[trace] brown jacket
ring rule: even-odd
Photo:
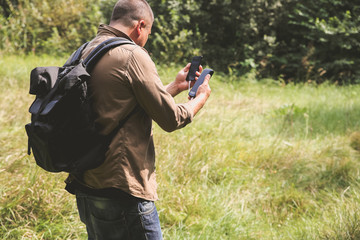
[[[172,96],[167,92],[158,75],[155,65],[146,51],[138,45],[127,44],[112,49],[99,60],[91,74],[90,89],[94,110],[97,115],[96,122],[102,134],[109,134],[134,108],[138,109],[131,116],[117,133],[113,139],[106,154],[105,162],[99,167],[85,172],[83,179],[84,183],[96,189],[113,188],[119,189],[136,197],[151,200],[157,200],[155,169],[155,154],[152,133],[152,119],[163,129],[170,132],[183,127],[192,121],[193,115],[184,105],[176,104]],[[87,56],[96,46],[105,40],[114,37],[123,37],[130,39],[126,34],[107,25],[100,25],[97,36],[91,41],[83,53],[83,57]]]

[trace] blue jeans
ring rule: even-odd
[[[161,240],[162,236],[158,214],[154,202],[145,200],[135,199],[128,201],[91,196],[81,192],[77,192],[76,195],[78,209],[81,221],[86,225],[89,240],[110,240],[114,239],[119,240]]]

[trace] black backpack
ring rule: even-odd
[[[80,173],[86,170],[98,167],[104,161],[106,152],[109,144],[113,136],[119,128],[123,125],[130,115],[120,122],[117,128],[112,131],[112,133],[106,136],[101,135],[96,131],[93,115],[87,93],[87,88],[90,77],[90,73],[98,60],[110,49],[125,44],[135,44],[128,39],[116,37],[105,41],[95,48],[84,61],[81,58],[81,53],[88,43],[83,45],[74,53],[63,67],[38,67],[32,70],[30,78],[30,94],[37,95],[29,110],[31,114],[31,122],[25,126],[28,137],[28,153],[30,156],[32,149],[37,165],[50,172],[59,172],[63,171],[71,173]]]

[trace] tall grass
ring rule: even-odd
[[[84,236],[84,228],[78,220],[74,200],[70,195],[63,191],[64,185],[63,181],[66,175],[46,173],[35,166],[32,157],[27,156],[27,138],[23,126],[30,121],[29,107],[34,98],[28,94],[29,88],[29,77],[31,69],[40,65],[59,65],[65,61],[64,59],[53,59],[49,57],[17,56],[3,56],[0,60],[0,86],[2,90],[0,94],[0,176],[1,185],[0,190],[0,239],[79,239]]]
[[[157,155],[157,176],[160,199],[157,204],[165,239],[360,239],[360,219],[359,153],[351,147],[351,136],[360,129],[360,86],[338,87],[324,84],[320,86],[304,85],[282,85],[271,80],[265,80],[259,83],[252,81],[251,74],[230,83],[224,83],[232,76],[223,76],[216,73],[211,81],[212,93],[210,100],[190,125],[183,129],[170,134],[163,131],[155,124],[154,132]],[[63,190],[66,174],[50,174],[38,168],[35,164],[32,156],[26,156],[27,144],[24,126],[30,119],[27,109],[34,98],[27,94],[30,69],[39,65],[61,65],[66,59],[54,59],[50,57],[39,57],[3,56],[0,60],[0,122],[0,178],[2,183],[0,189],[0,236],[4,239],[86,239],[86,232],[78,217],[74,197]],[[171,81],[177,72],[177,67],[159,67],[159,73],[165,83]],[[175,98],[179,102],[186,101],[186,92]]]

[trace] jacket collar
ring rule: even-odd
[[[105,24],[101,24],[98,29],[97,35],[103,35],[101,36],[108,35],[114,37],[122,37],[127,39],[131,41],[133,40],[128,36],[128,35],[121,31],[117,29]]]

